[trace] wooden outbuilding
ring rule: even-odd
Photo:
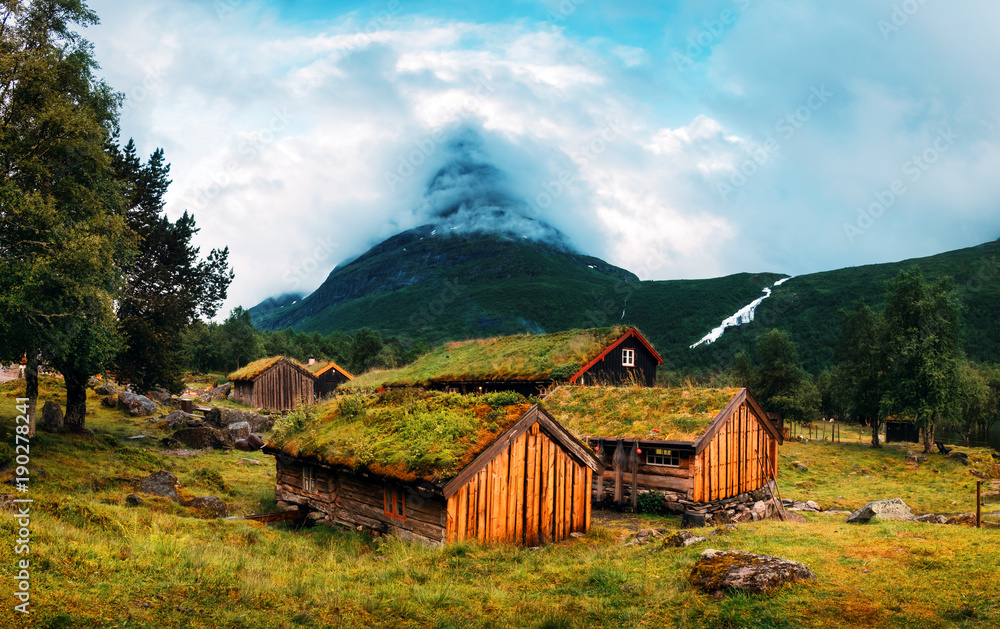
[[[342,384],[349,381],[354,380],[354,376],[332,361],[326,363],[316,363],[317,368],[312,372],[317,379],[315,392],[317,397],[325,397],[333,393],[334,390]]]
[[[403,368],[382,372],[375,372],[359,377],[350,386],[359,388],[398,387],[419,387],[463,393],[479,393],[495,391],[515,391],[526,396],[543,394],[564,383],[587,384],[635,384],[648,387],[654,385],[658,366],[664,361],[636,328],[608,327],[535,335],[529,334],[447,343],[434,349]]]
[[[525,404],[523,399],[482,402],[482,396],[458,396],[444,393],[412,390],[386,392],[362,403],[349,395],[330,402],[316,425],[301,428],[301,432],[277,433],[264,450],[276,457],[276,497],[283,508],[307,508],[315,518],[337,525],[362,528],[437,545],[465,540],[534,545],[562,540],[574,532],[586,533],[590,526],[592,477],[604,471],[593,451],[570,434],[539,406]]]
[[[317,378],[305,366],[290,358],[282,356],[275,356],[254,361],[241,369],[229,374],[228,379],[232,382],[233,398],[237,401],[250,407],[280,411],[295,409],[300,403],[313,401],[315,397]]]
[[[544,405],[560,423],[595,449],[607,471],[597,481],[596,499],[622,503],[627,497],[634,502],[639,493],[650,490],[662,492],[671,510],[686,511],[693,505],[729,500],[768,487],[778,474],[777,448],[783,441],[781,433],[746,388],[714,389],[690,387],[641,389],[608,387],[561,387],[545,399]]]

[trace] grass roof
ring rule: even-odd
[[[567,380],[631,328],[620,326],[567,331],[540,335],[529,334],[447,343],[434,349],[405,367],[361,376],[354,381],[353,387],[375,387],[386,385],[425,386],[436,382],[488,380]]]
[[[240,369],[227,375],[228,380],[232,381],[253,379],[281,360],[285,359],[304,370],[308,372],[308,368],[295,360],[284,356],[274,356],[257,360],[252,362]]]
[[[563,426],[579,437],[608,437],[671,441],[693,441],[703,434],[716,416],[738,392],[738,388],[657,387],[563,386],[544,399],[543,407]]]
[[[479,395],[464,395],[408,389],[387,391],[376,395],[360,393],[339,396],[310,410],[293,413],[279,423],[269,445],[291,456],[314,458],[326,463],[405,481],[444,482],[455,476],[531,407],[521,395],[508,392]]]

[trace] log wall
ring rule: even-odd
[[[405,519],[393,518],[385,513],[384,500],[386,483],[381,479],[313,465],[314,490],[308,492],[304,486],[304,462],[282,462],[281,457],[277,457],[276,499],[285,503],[305,506],[324,513],[328,522],[354,528],[361,526],[367,529],[432,544],[444,543],[446,519],[445,503],[442,497],[398,485],[405,492]]]
[[[285,360],[281,360],[263,372],[254,381],[238,381],[234,383],[234,399],[253,408],[264,408],[272,410],[292,410],[303,401],[313,401],[315,390],[315,378],[310,374],[305,373]]]
[[[762,425],[748,403],[745,402],[735,409],[706,447],[694,457],[694,465],[692,469],[693,501],[700,502],[723,499],[756,490],[777,476],[777,443]]]
[[[447,502],[447,542],[476,539],[485,542],[507,542],[532,546],[564,539],[574,532],[586,532],[590,528],[592,471],[572,458],[559,444],[548,437],[536,423],[493,458],[484,468],[461,487]]]

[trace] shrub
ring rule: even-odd
[[[666,504],[662,494],[654,491],[648,491],[639,495],[638,500],[638,508],[641,513],[656,514],[663,514],[666,510]]]

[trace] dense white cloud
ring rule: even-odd
[[[394,233],[427,221],[426,184],[448,156],[446,146],[462,129],[478,128],[483,148],[530,213],[564,231],[579,248],[650,278],[703,277],[742,271],[804,272],[926,254],[1000,236],[997,196],[999,81],[987,67],[1000,46],[988,30],[1000,10],[985,2],[924,4],[896,30],[880,28],[880,20],[892,24],[892,9],[857,0],[800,6],[748,1],[687,5],[672,24],[650,24],[657,37],[598,36],[574,22],[595,8],[580,3],[558,20],[452,21],[395,10],[382,13],[357,11],[321,20],[293,22],[263,5],[244,3],[92,1],[104,24],[87,32],[108,81],[129,98],[122,120],[123,136],[134,136],[146,154],[161,145],[173,167],[168,212],[195,211],[203,248],[229,246],[237,275],[228,305],[250,305],[282,290],[311,290],[339,262]],[[898,181],[906,188],[874,221],[858,216]],[[716,30],[725,10],[733,10],[732,19]],[[913,166],[925,154],[935,162]]]

